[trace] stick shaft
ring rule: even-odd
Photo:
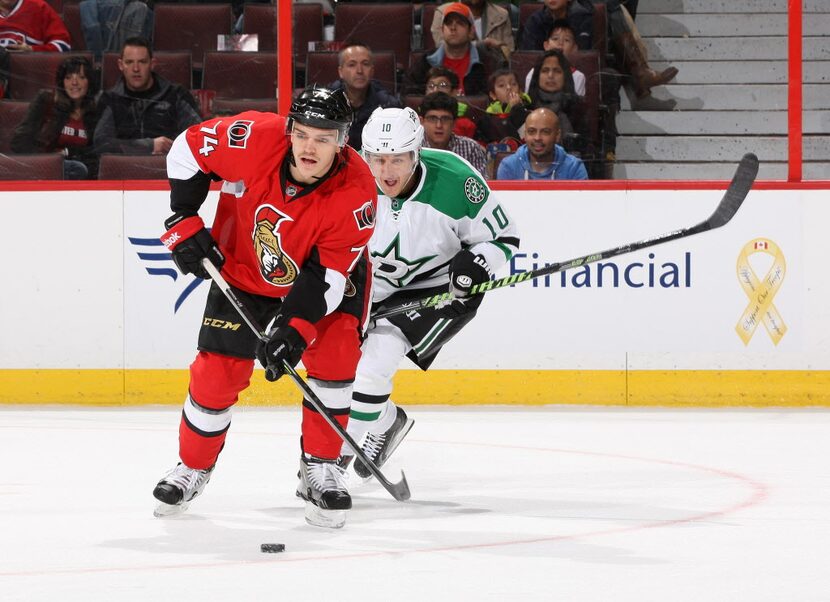
[[[673,231],[639,241],[542,267],[535,270],[509,275],[501,278],[477,284],[471,288],[470,295],[484,293],[599,261],[634,252],[704,232],[725,225],[734,215],[746,197],[757,174],[758,162],[756,155],[747,154],[742,159],[730,184],[712,215],[706,220],[694,226]],[[440,294],[395,306],[379,311],[372,315],[374,321],[400,314],[432,307],[442,302],[456,300],[450,292]]]
[[[356,457],[367,466],[372,473],[394,498],[400,501],[409,499],[411,493],[402,471],[402,480],[398,483],[391,483],[381,472],[374,462],[368,458],[359,446],[343,427],[333,418],[324,404],[305,381],[288,362],[284,360],[283,367],[292,380],[318,412],[337,434],[351,449]],[[262,342],[267,342],[269,338],[260,326],[255,318],[241,301],[219,271],[208,258],[202,259],[202,265],[225,296],[234,306],[247,325]]]

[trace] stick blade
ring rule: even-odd
[[[403,471],[401,471],[401,480],[397,483],[391,483],[385,479],[379,480],[386,490],[398,501],[408,501],[411,497],[411,492],[405,475]]]
[[[746,153],[740,162],[733,178],[716,210],[706,222],[710,229],[721,227],[732,219],[745,199],[753,184],[758,173],[759,163],[757,156],[752,153]]]

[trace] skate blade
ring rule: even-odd
[[[347,510],[332,510],[322,509],[307,500],[305,508],[305,519],[308,524],[319,527],[337,529],[342,528],[346,522]]]
[[[189,504],[186,502],[176,505],[172,505],[160,502],[154,510],[153,515],[158,518],[173,516],[183,513],[188,508]]]

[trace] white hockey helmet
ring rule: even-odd
[[[414,151],[416,163],[424,136],[424,130],[417,113],[411,108],[379,108],[373,111],[362,131],[362,151],[366,154],[397,154]]]

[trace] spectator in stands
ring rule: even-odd
[[[544,0],[544,6],[530,16],[524,26],[520,41],[520,49],[525,50],[548,50],[543,46],[550,36],[555,20],[566,20],[575,34],[576,43],[579,49],[588,50],[592,48],[593,40],[593,8],[590,0]]]
[[[477,121],[476,117],[468,104],[457,99],[460,93],[458,76],[451,70],[442,66],[431,67],[427,74],[427,79],[425,87],[426,93],[443,92],[455,97],[458,102],[458,113],[452,130],[456,135],[474,138],[477,130]]]
[[[623,72],[631,76],[631,82],[638,99],[650,95],[651,88],[668,83],[677,75],[678,69],[670,67],[658,73],[649,66],[645,47],[640,39],[633,21],[625,8],[621,6],[619,0],[605,0],[611,44],[617,66]],[[548,38],[556,20],[566,19],[576,34],[576,42],[579,49],[587,50],[592,48],[593,16],[593,7],[590,0],[545,0],[545,6],[529,17],[525,25],[520,44],[521,50],[537,50],[544,49],[544,41]]]
[[[100,101],[101,116],[94,134],[96,151],[125,154],[167,154],[175,137],[186,128],[201,121],[197,105],[190,92],[179,85],[169,82],[152,71],[152,51],[146,39],[136,37],[127,39],[117,62],[122,75],[117,85],[102,94]]]
[[[578,50],[576,43],[576,35],[574,31],[566,20],[558,20],[554,22],[549,38],[544,43],[544,51],[556,49],[561,50],[570,63],[573,56]],[[585,75],[571,65],[571,71],[574,83],[574,87],[578,96],[585,97],[586,88]],[[525,90],[529,89],[534,70],[532,69],[526,74],[525,85]]]
[[[9,81],[10,63],[9,52],[24,52],[41,51],[62,52],[70,50],[70,36],[65,26],[53,8],[43,0],[0,0],[0,100],[6,96]]]
[[[508,69],[500,69],[493,73],[488,80],[488,93],[492,102],[488,106],[479,126],[483,142],[488,143],[500,141],[506,137],[518,139],[522,138],[521,130],[532,103],[530,96],[521,91],[515,73]]]
[[[55,52],[65,52],[70,50],[70,36],[66,27],[57,13],[45,0],[0,0],[0,47],[12,52],[50,51]]]
[[[361,137],[363,128],[372,112],[378,107],[387,108],[400,108],[402,105],[399,98],[385,89],[381,83],[373,78],[374,73],[373,56],[370,48],[362,43],[354,42],[346,45],[339,53],[338,81],[327,87],[331,89],[344,89],[354,111],[354,117],[349,132],[348,144],[358,151],[362,148]]]
[[[584,134],[585,128],[582,122],[582,109],[580,100],[575,91],[570,65],[561,50],[551,50],[545,52],[534,66],[534,73],[528,90],[528,94],[532,100],[534,108],[545,107],[556,113],[558,118],[558,128],[562,133],[562,139],[569,141],[573,134]],[[570,144],[566,145],[571,148]]]
[[[476,39],[480,40],[485,46],[493,50],[501,51],[507,60],[515,49],[510,15],[507,9],[500,6],[489,0],[464,0],[463,3],[469,7],[473,16]],[[452,3],[447,3],[437,7],[431,26],[431,34],[437,48],[443,40],[443,28],[444,10]]]
[[[453,134],[453,126],[457,113],[457,100],[441,91],[426,95],[419,109],[425,136],[424,147],[445,150],[455,153],[466,160],[485,177],[487,160],[485,151],[476,141],[470,138]]]
[[[482,42],[474,43],[473,15],[469,7],[459,2],[454,2],[444,6],[442,26],[443,41],[433,53],[426,55],[409,70],[404,79],[404,94],[424,94],[427,74],[431,67],[444,66],[455,72],[459,81],[460,95],[474,95],[486,93],[488,73],[505,64],[504,56],[500,53],[491,51]]]
[[[556,144],[560,135],[558,118],[554,112],[545,108],[539,108],[530,113],[525,124],[525,143],[515,153],[503,159],[499,165],[496,179],[503,180],[588,180],[586,168],[580,159],[568,154],[562,146]]]
[[[142,0],[87,0],[80,3],[79,10],[82,31],[87,50],[94,54],[96,61],[100,61],[104,52],[119,52],[127,38],[135,37],[152,38],[153,28],[153,17],[152,2],[148,3]]]
[[[611,48],[614,54],[617,65],[621,70],[631,76],[631,83],[637,98],[643,98],[649,96],[653,87],[666,84],[677,76],[678,69],[674,67],[669,67],[658,73],[651,68],[648,62],[647,51],[632,18],[625,7],[616,2],[607,1],[609,31],[611,35]],[[636,10],[636,3],[634,3],[633,9]]]
[[[55,88],[42,90],[30,105],[26,117],[16,129],[11,141],[11,149],[17,153],[44,153],[62,151],[66,158],[64,162],[64,179],[81,179],[94,178],[97,173],[97,157],[92,150],[91,138],[97,119],[94,86],[89,82],[94,72],[90,61],[84,57],[75,56],[66,58],[57,68]]]

